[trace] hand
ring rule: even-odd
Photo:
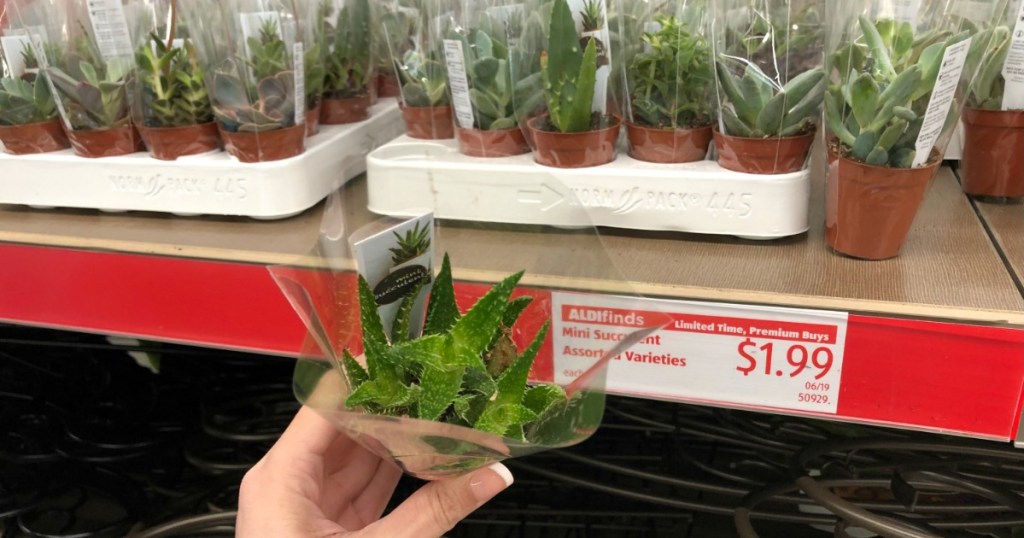
[[[428,483],[385,517],[380,518],[402,474],[397,466],[371,453],[338,431],[328,422],[311,409],[303,407],[275,445],[245,476],[241,484],[236,536],[240,538],[311,538],[440,537],[480,506],[511,485],[512,475],[505,466],[498,463],[463,476]]]

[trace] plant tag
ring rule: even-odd
[[[24,56],[31,45],[30,38],[26,35],[9,35],[0,37],[0,47],[3,51],[5,61],[8,67],[11,78],[20,78],[27,68]]]
[[[1005,80],[1005,85],[1002,106],[1002,110],[1024,109],[1024,3],[1018,9],[1015,24],[1012,35],[1009,50],[1002,69],[1002,74]]]
[[[120,58],[132,58],[133,50],[127,22],[121,0],[86,0],[89,17],[96,43],[102,57],[107,62]]]
[[[473,129],[475,121],[466,68],[464,51],[461,40],[455,39],[444,39],[444,49],[450,87],[452,94],[452,102],[459,126],[464,129]]]
[[[919,167],[928,162],[931,152],[943,131],[960,82],[964,66],[972,39],[969,38],[961,42],[950,46],[944,52],[937,79],[930,98],[921,129],[916,142],[916,154],[912,166]]]
[[[920,8],[920,0],[892,0],[893,17],[896,21],[909,23],[913,27],[917,26]]]
[[[841,312],[686,301],[641,299],[590,294],[554,292],[552,296],[552,332],[555,383],[566,385],[596,361],[614,343],[655,320],[668,316],[669,324],[612,359],[607,370],[607,390],[611,393],[680,398],[707,402],[835,414],[838,408],[848,321],[848,314]]]
[[[294,80],[294,101],[295,105],[294,116],[294,121],[296,125],[304,125],[306,114],[305,75],[304,71],[305,67],[304,46],[302,42],[297,42],[293,44],[292,49]]]
[[[978,24],[985,24],[992,16],[992,10],[999,4],[983,0],[962,0],[952,5],[952,10],[953,14],[958,15]]]
[[[350,240],[359,273],[365,278],[373,291],[384,328],[387,332],[392,326],[402,304],[408,300],[414,300],[409,326],[411,338],[418,337],[421,333],[429,287],[433,277],[433,247],[434,225],[432,213],[425,213],[420,216],[401,222],[392,219],[384,220],[385,227],[371,225],[368,229],[357,231]],[[425,283],[417,298],[407,299],[420,283]]]

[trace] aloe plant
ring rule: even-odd
[[[922,36],[915,36],[910,24],[884,19],[873,22],[862,15],[858,22],[864,38],[839,49],[832,55],[831,66],[840,81],[828,89],[825,102],[826,117],[831,133],[838,141],[847,157],[870,165],[910,168],[916,157],[916,142],[921,131],[925,113],[940,70],[942,59],[947,48],[968,38],[970,31],[954,34],[948,31],[933,30]],[[968,62],[978,62],[981,58],[968,56]],[[949,114],[946,122],[955,119],[956,114]],[[975,55],[981,54],[982,50],[974,50]]]
[[[151,34],[150,39],[136,50],[137,82],[140,86],[141,105],[145,126],[158,128],[177,127],[207,123],[213,120],[213,111],[210,103],[203,70],[199,63],[194,47],[187,39],[181,47],[169,46],[155,34]],[[173,36],[168,42],[173,43]]]
[[[8,126],[29,124],[47,121],[56,117],[58,113],[57,108],[49,88],[44,79],[37,75],[39,67],[31,47],[26,47],[22,52],[26,71],[18,76],[7,76],[0,79],[0,125]]]
[[[344,370],[352,390],[345,403],[349,409],[361,408],[370,413],[452,423],[524,441],[524,431],[550,408],[567,398],[564,390],[554,385],[527,386],[528,373],[548,332],[546,322],[526,349],[519,353],[510,336],[510,328],[530,302],[530,297],[509,299],[523,273],[511,275],[491,289],[468,311],[462,314],[456,304],[450,262],[446,254],[439,273],[432,285],[422,337],[409,339],[410,314],[421,289],[415,290],[403,300],[389,340],[377,311],[373,293],[365,279],[358,279],[365,367],[345,351],[343,359]]]
[[[371,58],[372,46],[371,13],[369,0],[354,0],[347,3],[339,12],[333,28],[332,46],[327,57],[326,79],[324,86],[326,96],[331,99],[346,99],[368,94],[372,70]]]
[[[714,82],[710,47],[705,37],[686,31],[675,17],[660,17],[657,20],[660,30],[643,34],[642,40],[646,50],[635,55],[628,66],[627,74],[634,121],[653,127],[672,129],[684,129],[710,125],[712,118],[708,96]]]
[[[563,133],[584,132],[593,129],[594,117],[592,111],[596,80],[597,64],[597,45],[594,39],[587,39],[585,50],[581,51],[580,40],[567,0],[556,0],[553,7],[547,49],[540,59],[544,91],[547,102],[550,122],[554,128]]]
[[[977,74],[968,94],[967,106],[978,109],[1001,110],[1005,87],[1005,80],[1002,74],[1002,70],[1008,54],[1012,40],[1012,29],[1006,26],[997,26],[985,30],[974,37],[969,54],[970,58],[979,58],[981,63]]]

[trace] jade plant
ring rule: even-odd
[[[832,57],[832,66],[840,82],[830,87],[826,97],[826,119],[832,134],[838,141],[844,156],[869,165],[911,168],[915,160],[917,139],[921,131],[927,107],[938,76],[944,54],[947,48],[968,38],[970,31],[953,34],[947,31],[933,30],[922,36],[915,36],[911,25],[882,18],[875,23],[861,15],[859,22],[864,41],[851,43],[836,51]],[[947,122],[955,118],[956,114],[948,114]]]
[[[362,96],[368,93],[372,74],[371,57],[372,47],[371,14],[369,0],[354,0],[347,3],[339,12],[333,28],[332,46],[327,56],[326,78],[323,91],[328,99],[346,99]]]
[[[581,43],[572,14],[566,0],[558,0],[554,3],[546,53],[541,56],[541,68],[545,98],[547,102],[550,124],[558,131],[564,133],[585,132],[594,128],[595,116],[592,109],[595,92],[597,65],[597,39],[587,39],[585,49],[581,51]]]
[[[149,41],[140,46],[136,53],[137,82],[140,86],[141,106],[146,127],[166,128],[201,124],[213,121],[213,114],[203,72],[192,44],[187,39],[181,47],[170,46],[156,35],[151,33]]]
[[[44,79],[37,76],[38,67],[35,57],[30,47],[26,47],[21,53],[27,70],[21,76],[0,78],[0,125],[10,126],[37,123],[51,120],[57,116],[58,111],[50,90]]]
[[[56,90],[57,95],[66,113],[66,118],[72,130],[94,130],[124,127],[130,124],[129,105],[127,95],[127,88],[132,72],[131,61],[127,58],[114,58],[104,62],[94,44],[84,35],[76,40],[70,52],[43,69]]]
[[[708,96],[714,80],[709,44],[703,36],[688,32],[675,17],[659,17],[657,21],[661,29],[644,34],[642,39],[646,50],[634,56],[627,69],[627,78],[631,89],[630,96],[634,121],[653,127],[669,129],[685,129],[710,125],[712,120]]]
[[[433,282],[421,337],[410,338],[410,313],[424,283],[403,300],[389,339],[378,315],[373,293],[365,280],[358,279],[365,367],[346,351],[342,362],[352,391],[344,402],[349,409],[360,408],[368,413],[444,422],[472,428],[522,441],[526,440],[525,431],[551,408],[567,398],[564,389],[554,385],[527,386],[528,373],[548,332],[546,322],[526,349],[519,353],[511,337],[511,327],[531,301],[530,297],[510,298],[523,273],[511,275],[491,289],[467,312],[461,314],[456,304],[449,258],[445,256],[440,272]]]
[[[1008,26],[997,26],[985,30],[974,37],[969,54],[970,58],[978,58],[981,62],[967,98],[967,105],[971,108],[993,110],[1001,110],[1005,87],[1005,80],[1002,74],[1003,67],[1010,49],[1013,34]]]
[[[747,63],[742,77],[737,77],[727,66],[728,59],[722,57],[717,64],[718,83],[726,102],[721,103],[720,116],[729,135],[750,138],[765,138],[797,136],[811,131],[823,98],[826,84],[824,69],[814,68],[798,75],[780,88],[776,82],[753,63]]]
[[[446,70],[445,65],[431,53],[415,50],[409,50],[405,54],[399,70],[402,81],[401,93],[407,107],[436,107],[449,104]]]

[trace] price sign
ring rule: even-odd
[[[556,293],[552,294],[555,382],[566,384],[630,332],[667,316],[668,325],[610,361],[607,379],[609,392],[776,409],[786,409],[835,414],[838,406],[848,314],[840,312],[679,301],[667,301],[583,294]]]

